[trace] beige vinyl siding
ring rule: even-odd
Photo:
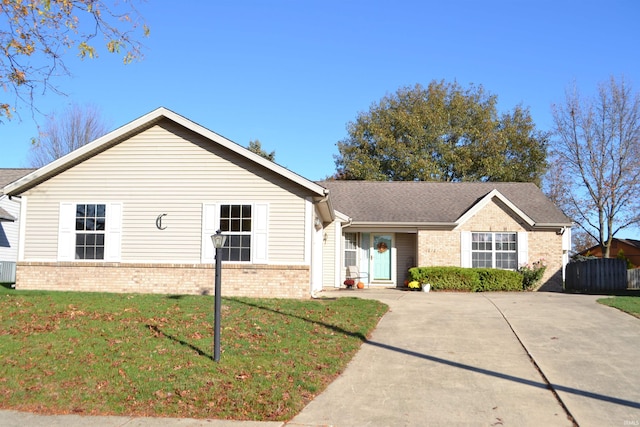
[[[269,203],[268,263],[304,263],[304,231],[305,195],[299,187],[278,175],[170,122],[164,121],[67,170],[25,193],[30,196],[25,241],[25,260],[56,260],[59,202],[123,203],[121,261],[128,262],[199,263],[201,259],[202,215],[202,203]],[[163,220],[164,231],[156,229],[156,217],[161,214],[166,214]]]
[[[322,261],[323,271],[323,287],[334,287],[336,284],[336,237],[336,222],[333,222],[326,227],[323,231],[323,263]],[[324,239],[325,235],[327,239]]]

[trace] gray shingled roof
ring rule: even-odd
[[[3,194],[2,189],[5,185],[10,183],[22,177],[35,170],[36,169],[18,168],[10,168],[4,169],[0,168],[0,197]],[[16,219],[4,209],[0,207],[0,221],[15,221]]]
[[[0,168],[0,196],[2,193],[2,188],[6,185],[36,170],[37,169],[25,168]]]
[[[330,198],[334,208],[352,218],[354,222],[393,223],[453,223],[485,196],[495,189],[537,224],[561,224],[570,225],[571,221],[549,200],[535,184],[529,183],[472,183],[412,182],[348,181],[322,181],[318,183],[330,190]]]

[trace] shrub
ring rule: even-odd
[[[477,273],[472,269],[468,269],[456,267],[416,267],[409,270],[410,278],[421,283],[421,284],[430,283],[432,290],[443,290],[466,291],[471,291],[479,286],[479,278]]]
[[[477,291],[521,291],[523,288],[523,276],[516,271],[484,268],[478,271],[480,277],[481,287],[483,287]]]
[[[530,290],[534,288],[541,279],[546,269],[546,265],[542,259],[530,265],[528,264],[521,267],[518,271],[522,276],[522,289],[526,290]]]
[[[432,290],[464,291],[471,292],[498,291],[521,291],[523,288],[522,280],[523,276],[517,272],[508,270],[504,270],[481,268],[441,267],[414,267],[409,270],[409,276],[412,281],[416,281],[422,284],[430,283]]]

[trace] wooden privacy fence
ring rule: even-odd
[[[636,269],[633,269],[627,270],[627,283],[628,289],[640,290],[640,268]]]
[[[598,292],[618,291],[627,289],[627,276],[626,261],[619,259],[603,259],[591,259],[583,261],[569,263],[566,268],[566,274],[565,289],[569,291]]]

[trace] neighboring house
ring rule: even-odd
[[[623,239],[613,238],[610,249],[610,258],[616,258],[621,250],[628,260],[636,267],[640,267],[640,240],[628,239]],[[589,256],[602,257],[602,250],[600,246],[596,245],[581,252],[577,255]]]
[[[33,169],[14,169],[0,169],[0,283],[11,283],[15,282],[15,271],[18,254],[19,219],[20,213],[20,197],[10,197],[2,193],[1,189],[7,184],[20,178],[35,170]]]
[[[441,266],[486,267],[512,269],[543,259],[548,266],[542,281],[544,289],[562,289],[564,267],[568,261],[571,237],[571,221],[532,183],[467,183],[411,182],[325,181],[318,183],[329,189],[337,220],[325,230],[325,251],[324,256],[325,286],[340,286],[350,265],[356,265],[364,281],[372,285],[399,286],[406,280],[408,269],[415,266]]]
[[[26,289],[85,290],[110,292],[213,293],[214,249],[210,237],[219,229],[228,236],[222,256],[222,293],[228,296],[246,296],[306,298],[325,287],[342,287],[348,266],[357,266],[362,280],[371,286],[402,286],[409,267],[434,265],[487,266],[512,269],[544,258],[549,267],[544,277],[545,287],[561,286],[563,266],[568,260],[571,222],[532,184],[327,181],[316,184],[169,110],[160,108],[5,186],[4,193],[22,200],[16,288]]]

